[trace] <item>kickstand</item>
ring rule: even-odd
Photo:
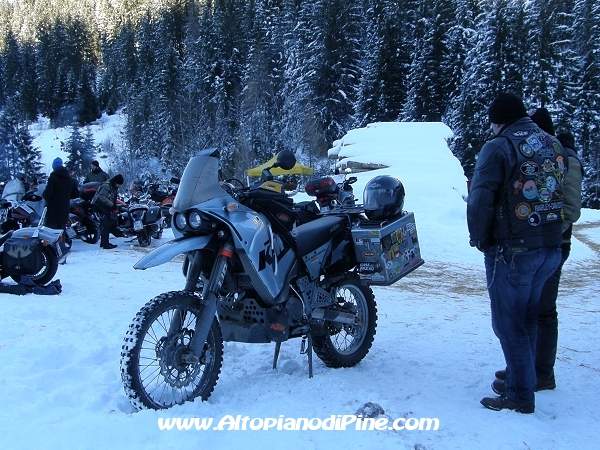
[[[274,354],[273,363],[273,367],[271,367],[275,370],[277,367],[277,363],[281,345],[281,342],[276,342],[275,350]]]
[[[308,358],[309,374],[309,378],[313,378],[313,372],[312,349],[312,337],[309,333],[308,335],[303,337],[302,340],[300,354],[307,354]]]

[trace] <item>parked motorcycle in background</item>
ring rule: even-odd
[[[5,233],[10,230],[14,230],[39,224],[38,223],[45,206],[45,202],[41,195],[46,184],[41,184],[30,190],[25,191],[25,186],[21,180],[15,179],[8,182],[4,187],[0,204],[0,232]]]
[[[165,227],[168,228],[171,226],[171,215],[170,210],[173,205],[174,199],[177,193],[178,187],[180,180],[173,176],[168,183],[164,182],[160,183],[154,183],[149,186],[149,190],[148,192],[152,201],[157,202],[161,209],[161,213],[164,218]]]
[[[9,277],[18,283],[22,275],[27,275],[36,285],[43,285],[51,281],[58,269],[58,265],[66,259],[66,251],[63,245],[63,230],[55,230],[42,225],[46,210],[44,207],[38,226],[26,227],[15,230],[11,230],[0,236],[0,280]]]
[[[100,237],[100,224],[99,217],[97,212],[90,202],[101,183],[97,182],[89,182],[79,186],[79,198],[73,199],[70,202],[69,221],[65,230],[68,237],[71,239],[77,238],[86,243],[92,244],[96,244]]]
[[[117,229],[126,236],[131,237],[136,237],[140,246],[145,247],[149,246],[153,238],[160,239],[164,228],[164,218],[162,217],[161,208],[152,202],[147,194],[138,193],[136,196],[132,196],[128,201],[118,201]]]
[[[357,177],[353,176],[348,178],[344,174],[344,179],[340,182],[336,182],[333,177],[327,177],[311,180],[305,184],[305,191],[307,195],[316,197],[319,207],[321,212],[333,210],[338,207],[353,207],[356,203],[356,199],[354,196],[352,185],[357,181]]]
[[[275,181],[268,168],[264,170],[260,181],[249,187],[237,180],[227,180],[220,185],[218,178],[219,154],[215,149],[201,151],[188,162],[174,203],[173,232],[176,239],[157,248],[136,263],[135,269],[148,269],[168,262],[178,255],[184,255],[183,270],[186,281],[184,290],[164,293],[147,302],[133,320],[125,336],[121,354],[121,375],[126,394],[136,408],[162,409],[199,398],[206,400],[215,388],[222,366],[224,341],[251,343],[275,343],[273,369],[277,366],[281,343],[293,338],[301,338],[300,352],[308,355],[308,373],[312,376],[312,350],[329,367],[353,367],[369,353],[376,332],[377,308],[370,284],[391,285],[423,263],[420,256],[413,215],[402,211],[399,197],[392,200],[398,204],[392,213],[376,222],[366,219],[363,209],[355,206],[334,208],[301,225],[297,225],[297,212],[282,183]],[[274,166],[288,171],[297,163],[293,152],[281,151]]]

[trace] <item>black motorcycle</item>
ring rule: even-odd
[[[93,196],[101,183],[97,182],[91,182],[83,184],[79,188],[79,198],[70,200],[69,221],[65,230],[68,237],[71,239],[77,238],[86,243],[92,244],[96,244],[100,237],[100,224],[99,217],[97,212],[91,203]]]
[[[127,237],[135,237],[141,247],[146,247],[150,245],[152,238],[159,239],[162,237],[162,232],[165,226],[160,206],[156,205],[145,196],[138,197],[134,196],[127,202],[121,202],[118,204],[117,229]]]
[[[37,226],[21,228],[17,230],[11,230],[0,236],[0,280],[9,277],[18,283],[22,275],[28,276],[34,284],[43,285],[49,282],[57,272],[58,266],[66,257],[69,247],[65,246],[63,230],[55,230],[42,225],[45,212],[45,208]]]

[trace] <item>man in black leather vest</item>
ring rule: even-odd
[[[511,93],[501,93],[489,106],[489,117],[495,137],[484,145],[478,157],[467,204],[467,218],[471,244],[483,252],[491,307],[492,327],[501,344],[506,363],[505,392],[498,397],[486,397],[481,400],[482,405],[493,410],[509,409],[524,413],[534,413],[536,381],[535,358],[537,330],[536,324],[540,295],[545,282],[557,268],[561,260],[560,245],[562,241],[562,189],[565,165],[564,149],[555,138],[544,133],[528,116],[521,98]]]
[[[561,262],[558,268],[546,282],[541,292],[537,322],[536,363],[536,370],[537,382],[536,391],[556,389],[554,370],[556,359],[558,339],[558,319],[557,304],[558,290],[563,266],[570,254],[572,226],[580,217],[582,202],[581,195],[583,174],[582,165],[574,148],[574,137],[569,131],[556,135],[551,115],[546,108],[540,107],[529,111],[529,116],[542,130],[558,139],[563,147],[567,171],[563,182],[564,205],[563,209],[564,215],[562,225]],[[496,393],[501,394],[505,391],[504,380],[506,376],[506,370],[499,370],[495,374],[498,379],[492,383],[492,388]]]

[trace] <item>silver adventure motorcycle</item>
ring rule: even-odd
[[[137,313],[125,336],[121,354],[121,374],[126,394],[136,408],[162,409],[199,398],[206,400],[215,388],[222,366],[224,341],[251,343],[275,343],[272,368],[276,368],[281,343],[293,338],[301,338],[301,352],[308,355],[309,374],[312,378],[312,351],[329,367],[351,367],[360,362],[370,350],[376,333],[377,313],[376,302],[368,281],[362,280],[352,230],[367,220],[358,208],[338,208],[299,226],[292,199],[286,195],[283,184],[274,180],[268,169],[263,170],[262,179],[249,188],[237,180],[218,181],[218,152],[214,149],[200,152],[189,160],[174,201],[172,226],[175,239],[158,247],[135,264],[135,269],[146,269],[166,263],[178,255],[184,255],[183,270],[186,282],[183,290],[164,293],[152,299]],[[288,171],[297,162],[292,152],[281,151],[274,166]],[[415,260],[405,274],[423,262]],[[406,239],[412,233],[416,240],[416,235],[406,228]]]

